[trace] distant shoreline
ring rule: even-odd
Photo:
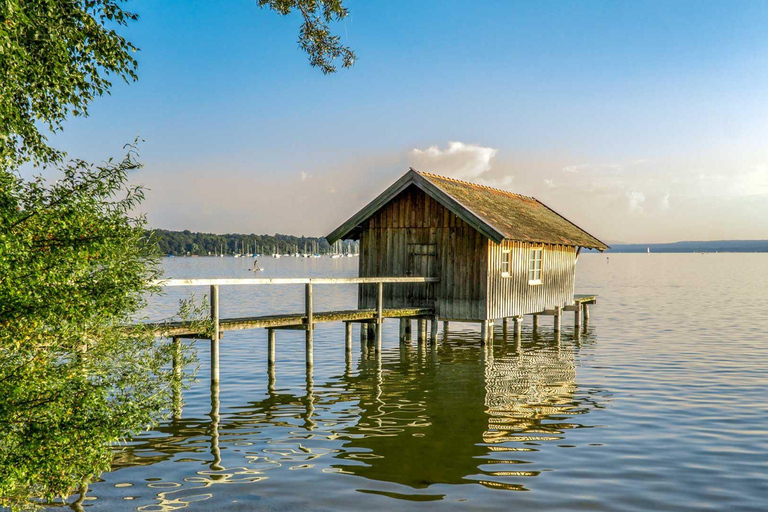
[[[768,240],[721,240],[719,241],[684,241],[671,243],[657,244],[613,244],[607,252],[620,253],[646,253],[649,251],[652,253],[761,253],[768,252]]]

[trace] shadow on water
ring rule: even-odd
[[[379,494],[398,499],[425,501],[443,498],[439,492],[425,493],[424,489],[436,484],[479,484],[489,488],[526,491],[526,480],[539,475],[542,470],[533,457],[548,443],[563,445],[571,430],[589,427],[582,418],[591,411],[604,407],[608,397],[601,389],[581,389],[577,383],[576,358],[582,346],[593,342],[589,330],[581,334],[525,331],[521,341],[498,332],[493,346],[480,347],[474,333],[452,332],[435,346],[412,343],[386,349],[383,354],[364,348],[355,366],[349,359],[342,373],[326,381],[317,392],[311,368],[306,371],[304,389],[299,392],[276,391],[274,371],[270,371],[266,396],[220,414],[218,387],[211,388],[211,409],[207,419],[173,419],[147,437],[138,438],[116,454],[112,470],[159,463],[170,459],[198,464],[181,488],[158,489],[160,502],[179,506],[211,498],[215,484],[256,482],[269,478],[280,478],[278,467],[318,467],[324,471],[362,477],[356,485],[358,492]],[[237,467],[225,467],[222,458],[222,444],[229,449],[246,446]],[[358,485],[364,481],[398,484],[401,493]],[[316,435],[328,444],[308,443]]]

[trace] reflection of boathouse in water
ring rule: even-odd
[[[405,345],[388,357],[361,358],[357,373],[350,370],[323,385],[321,391],[315,391],[310,369],[304,394],[269,391],[268,397],[219,416],[217,394],[212,399],[211,421],[183,420],[160,427],[162,437],[139,440],[116,457],[114,469],[159,462],[176,457],[199,461],[189,469],[201,475],[197,483],[206,486],[238,480],[258,481],[278,476],[279,467],[301,463],[321,469],[330,466],[341,472],[379,482],[397,484],[416,490],[435,484],[479,483],[489,487],[516,490],[525,489],[525,478],[537,476],[540,469],[526,454],[542,449],[540,444],[565,441],[568,431],[584,424],[578,417],[600,407],[599,395],[577,386],[574,359],[578,341],[560,343],[560,336],[542,335],[527,339],[524,347],[506,343],[486,348],[481,355],[457,333],[440,345],[430,347]],[[258,453],[258,470],[248,471],[250,462],[232,451],[233,444],[260,438],[266,428],[290,431],[292,437],[279,440],[284,452],[275,454],[268,443],[249,453]],[[310,432],[318,434],[313,450],[302,448]],[[243,468],[230,476],[227,467]],[[337,424],[330,433],[322,424]],[[589,334],[580,340],[589,343]],[[358,416],[352,425],[349,416]],[[369,492],[379,492],[374,484]]]
[[[360,375],[352,379],[352,387],[361,395],[361,421],[345,433],[350,437],[339,457],[346,461],[336,466],[346,472],[374,480],[396,483],[417,489],[436,484],[476,483],[515,490],[523,488],[520,478],[538,475],[538,470],[524,461],[526,452],[536,451],[536,444],[564,439],[567,430],[581,426],[572,419],[598,406],[591,397],[578,393],[574,359],[574,348],[571,344],[560,346],[559,339],[523,351],[504,348],[496,359],[490,347],[482,361],[469,346],[446,344],[439,346],[439,364],[420,357],[407,346],[399,361],[392,362],[384,379],[377,379],[375,362],[368,361]],[[514,452],[515,456],[497,456],[502,452]]]

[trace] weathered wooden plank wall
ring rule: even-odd
[[[487,269],[489,245],[484,236],[415,186],[411,186],[387,204],[363,226],[360,242],[360,277],[391,276],[440,276],[440,282],[435,284],[384,284],[384,307],[435,307],[440,318],[479,320],[486,318]],[[375,303],[375,286],[360,285],[359,308],[372,308]]]
[[[489,240],[488,245],[489,258],[488,275],[488,300],[487,315],[489,319],[495,319],[533,313],[559,306],[569,305],[573,303],[576,256],[576,247],[507,241],[497,244]],[[528,284],[530,249],[542,247],[542,284],[534,285]],[[509,250],[510,263],[509,270],[509,277],[502,276],[502,260],[506,255],[503,250]]]

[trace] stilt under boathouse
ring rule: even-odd
[[[477,322],[481,324],[481,340],[486,341],[491,335],[495,321],[502,320],[506,329],[509,318],[514,320],[516,334],[520,331],[523,315],[532,315],[536,325],[539,315],[553,315],[555,330],[559,330],[563,311],[573,311],[576,325],[588,317],[588,305],[595,302],[595,296],[578,296],[574,295],[575,267],[582,248],[604,251],[608,246],[536,199],[493,188],[415,170],[411,168],[408,172],[356,214],[326,237],[330,244],[342,239],[360,240],[359,277],[364,278],[409,276],[432,277],[438,280],[426,284],[402,283],[385,283],[383,287],[380,307],[389,309],[411,307],[435,308],[431,332],[436,332],[437,321]],[[379,301],[376,290],[360,284],[358,298],[358,309],[373,309]],[[401,318],[401,338],[410,336],[410,319]],[[426,327],[424,318],[419,318],[418,337],[423,338]]]

